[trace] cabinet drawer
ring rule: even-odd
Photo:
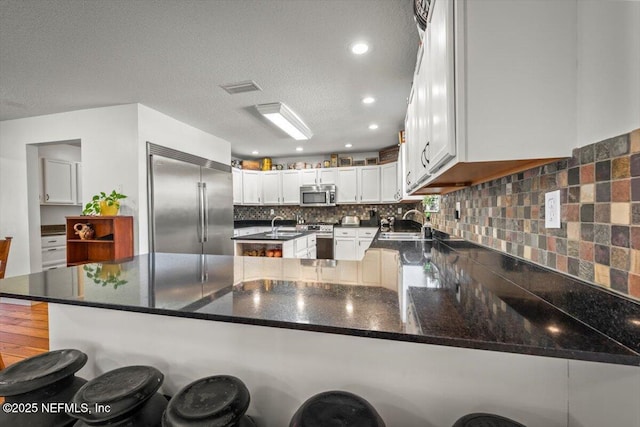
[[[66,261],[66,247],[58,247],[54,248],[42,249],[42,261],[43,265],[55,263],[61,261]]]
[[[357,237],[360,238],[364,238],[373,239],[376,234],[378,230],[377,228],[361,228],[357,230]]]
[[[66,244],[66,236],[64,235],[55,235],[53,236],[42,236],[41,239],[41,247],[43,248],[47,248],[59,246],[65,246]]]
[[[341,228],[339,227],[334,229],[334,236],[337,237],[343,238],[344,237],[356,237],[356,229],[351,229]]]

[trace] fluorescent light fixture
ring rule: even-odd
[[[256,105],[258,112],[296,140],[308,140],[313,134],[299,116],[283,103],[278,102],[274,103]]]
[[[303,151],[303,147],[296,147],[296,151],[300,152]]]
[[[364,98],[363,97],[362,102],[365,104],[371,104],[375,102],[375,98],[369,96]]]
[[[373,123],[371,124],[370,124],[368,128],[371,130],[375,130],[378,129],[379,126],[377,124]]]
[[[348,143],[346,144],[345,145],[346,148],[351,148],[352,146],[352,144],[350,143]]]
[[[369,46],[366,43],[362,42],[357,42],[351,45],[351,51],[352,53],[357,55],[361,55],[365,53],[369,50]]]

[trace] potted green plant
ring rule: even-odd
[[[102,286],[106,286],[112,284],[114,289],[116,289],[120,286],[127,284],[129,282],[120,278],[122,272],[120,264],[95,264],[93,265],[84,265],[83,268],[88,278],[92,279],[94,283]]]
[[[424,205],[425,212],[438,212],[439,210],[440,195],[425,195],[423,199],[423,207]]]
[[[114,190],[109,194],[102,192],[93,196],[91,201],[86,204],[82,212],[82,215],[95,215],[112,216],[117,215],[120,205],[120,200],[126,198],[127,196]]]

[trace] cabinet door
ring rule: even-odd
[[[322,169],[318,171],[318,179],[320,184],[336,184],[337,182],[337,174],[335,169]]]
[[[287,170],[282,172],[282,204],[292,204],[299,205],[300,201],[300,181],[301,183],[300,175],[300,171],[296,170]]]
[[[346,238],[335,238],[334,241],[334,259],[339,260],[355,260],[357,255],[356,248],[356,239],[352,238],[344,239]]]
[[[367,166],[365,167],[361,167],[357,169],[358,173],[359,203],[365,203],[380,202],[380,166]]]
[[[75,183],[73,179],[75,172],[75,167],[72,162],[61,160],[47,159],[43,159],[43,186],[44,194],[43,203],[48,204],[76,204],[76,194]]]
[[[357,168],[342,168],[338,170],[337,195],[337,203],[342,204],[351,204],[358,202]]]
[[[405,155],[404,187],[406,188],[407,193],[412,191],[415,183],[416,171],[415,172],[416,157],[414,154],[417,150],[418,141],[416,131],[416,106],[417,102],[416,87],[416,81],[410,93],[405,122]]]
[[[262,204],[267,205],[276,205],[281,204],[281,172],[277,171],[270,172],[263,172],[260,176],[262,187]]]
[[[435,172],[455,156],[456,152],[454,105],[454,82],[453,63],[454,59],[453,32],[453,0],[437,0],[433,5],[432,15],[429,38],[428,60],[429,68],[429,87],[430,99],[429,112],[431,127],[431,131],[429,163],[429,173]]]
[[[313,169],[309,170],[302,170],[301,173],[301,185],[318,185],[317,171]]]
[[[398,164],[395,162],[387,164],[380,166],[381,180],[381,202],[395,202],[398,196],[397,173],[397,168]]]
[[[261,172],[253,171],[246,171],[242,170],[242,182],[243,204],[260,204],[262,196],[262,187],[259,174]]]
[[[417,144],[414,146],[415,176],[416,183],[422,183],[429,176],[430,148],[431,130],[430,126],[431,120],[430,113],[431,109],[430,104],[430,68],[429,59],[430,45],[429,47],[430,33],[428,28],[423,35],[423,53],[420,64],[418,68],[419,72],[415,77],[416,87],[416,123],[417,131],[416,140]]]
[[[233,204],[243,204],[243,191],[242,170],[234,168],[232,168],[233,190]]]
[[[79,162],[75,162],[75,178],[76,200],[76,204],[83,206],[82,193],[82,164]]]

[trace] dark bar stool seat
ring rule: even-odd
[[[73,395],[88,381],[75,375],[87,362],[87,355],[79,350],[71,349],[64,349],[47,352],[18,362],[0,371],[0,396],[5,396],[5,402],[23,408],[19,410],[0,410],[0,426],[25,427],[39,426],[46,427],[70,426],[76,421],[65,413],[65,408],[46,406],[69,402]]]
[[[91,380],[76,392],[71,401],[73,407],[68,413],[79,420],[73,425],[77,427],[102,425],[119,426],[152,427],[161,425],[161,419],[168,402],[166,398],[157,391],[163,383],[164,375],[158,370],[150,366],[127,366],[107,372]]]
[[[485,413],[471,413],[473,414],[468,414],[458,419],[452,427],[527,427],[517,422],[512,420],[498,415]]]
[[[289,427],[329,427],[333,426],[348,427],[385,427],[384,422],[377,412],[369,402],[359,396],[349,392],[343,391],[329,391],[317,394],[308,399],[296,412],[292,418]]]
[[[199,379],[187,385],[171,398],[162,420],[163,427],[252,427],[256,427],[251,418],[245,415],[250,403],[250,394],[244,383],[236,377],[227,375],[219,375]]]

